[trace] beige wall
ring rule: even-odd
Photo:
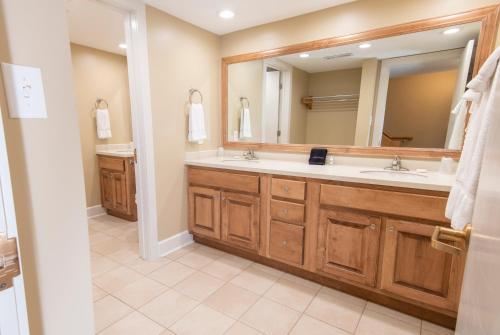
[[[62,335],[85,335],[94,334],[90,272],[89,246],[85,205],[85,195],[79,133],[73,86],[69,40],[63,0],[26,0],[20,1],[0,0],[0,61],[37,67],[41,68],[48,115],[48,119],[9,119],[3,87],[0,87],[0,102],[5,128],[14,195],[28,307],[31,334]]]
[[[222,37],[222,55],[226,56],[271,49],[288,45],[336,36],[341,36],[426,18],[448,15],[481,7],[498,4],[498,0],[372,0],[362,0],[316,12],[227,34]],[[497,45],[500,45],[500,33],[497,37]]]
[[[407,143],[406,146],[424,148],[444,148],[453,94],[455,89],[457,74],[457,70],[446,71],[390,78],[389,83],[384,124],[384,132],[392,137],[405,136],[413,137],[412,141]]]
[[[356,128],[357,110],[353,109],[348,111],[344,109],[340,110],[324,109],[326,110],[311,110],[307,112],[306,144],[327,144],[350,145],[354,144],[354,137]],[[309,87],[308,92],[310,96],[325,96],[341,94],[359,94],[361,79],[361,68],[308,74],[309,76]]]
[[[297,68],[293,68],[292,75],[291,111],[290,120],[290,143],[295,144],[301,144],[306,143],[307,115],[307,107],[302,102],[302,98],[308,96],[309,82],[309,74],[306,72]]]
[[[214,149],[220,144],[220,41],[219,37],[151,7],[146,7],[152,109],[156,179],[158,222],[158,239],[162,240],[187,229],[187,215],[184,159],[186,151]],[[196,88],[202,92],[206,118],[210,128],[210,139],[201,145],[187,143],[186,128],[187,121],[186,110],[190,88]]]
[[[252,131],[252,138],[244,141],[261,142],[262,124],[261,126],[262,118],[263,60],[257,60],[248,62],[231,64],[228,67],[228,138],[232,138],[234,129],[239,132],[240,124],[241,106],[240,97],[247,97],[250,103],[250,115]]]
[[[111,53],[71,43],[71,51],[76,98],[76,104],[78,115],[83,161],[87,208],[101,204],[99,174],[95,149],[96,145],[119,143],[128,143],[132,141],[131,121],[127,63],[126,57],[121,55]],[[98,97],[105,99],[108,103],[111,121],[112,138],[104,140],[97,139],[94,106],[95,102]]]
[[[359,146],[368,146],[369,142],[372,117],[374,113],[376,89],[377,89],[379,66],[380,62],[376,59],[368,59],[363,62],[360,87],[358,108],[355,134],[354,145]]]

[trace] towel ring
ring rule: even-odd
[[[189,92],[190,96],[189,94],[189,101],[191,105],[193,103],[192,99],[194,94],[197,93],[199,94],[200,99],[200,103],[203,103],[203,98],[202,94],[199,90],[195,89],[190,89]]]
[[[101,108],[101,104],[104,104],[105,107],[103,108],[107,109],[109,106],[108,107],[108,103],[105,99],[99,98],[98,97],[95,103],[95,108],[96,110]]]
[[[250,103],[248,98],[244,97],[240,97],[240,103],[241,101],[242,108],[246,108],[250,108]],[[247,105],[246,107],[245,106],[244,101],[246,101]]]

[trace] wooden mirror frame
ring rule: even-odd
[[[388,156],[399,155],[404,157],[439,158],[444,156],[458,158],[462,150],[455,150],[427,148],[377,147],[369,147],[338,145],[290,144],[272,144],[256,142],[228,142],[228,65],[243,62],[262,59],[349,44],[406,34],[441,28],[449,26],[476,22],[480,22],[481,26],[475,59],[473,72],[474,76],[494,49],[500,9],[500,5],[495,5],[452,15],[422,20],[372,30],[355,34],[324,39],[292,45],[270,50],[226,57],[222,58],[221,77],[222,143],[225,148],[238,149],[245,149],[250,148],[258,150],[303,153],[309,152],[312,147],[326,147],[330,153],[336,154],[372,156]]]

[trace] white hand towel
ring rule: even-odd
[[[240,138],[243,139],[247,139],[252,138],[251,124],[250,111],[248,108],[243,108],[241,112],[240,123]]]
[[[467,224],[472,223],[472,218],[483,157],[484,149],[487,139],[492,114],[500,112],[500,67],[497,65],[500,58],[500,48],[497,48],[484,64],[478,74],[467,86],[471,90],[481,94],[480,102],[471,104],[471,116],[468,127],[463,149],[457,170],[456,180],[450,193],[445,214],[451,221],[453,229],[462,230]]]
[[[188,142],[195,142],[199,144],[203,143],[203,142],[207,137],[205,128],[204,111],[202,104],[196,103],[192,103],[189,108],[189,115],[188,138]]]
[[[465,124],[468,108],[468,102],[471,101],[474,103],[478,102],[480,98],[480,94],[471,90],[467,90],[462,97],[457,105],[451,113],[453,116],[453,120],[452,130],[447,149],[454,150],[458,150],[462,149],[463,142],[465,133],[464,132]]]
[[[110,121],[109,113],[108,109],[97,109],[96,112],[96,119],[97,135],[99,139],[107,139],[112,137]]]

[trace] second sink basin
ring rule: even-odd
[[[426,175],[413,172],[405,171],[382,170],[381,170],[365,170],[359,172],[365,174],[370,174],[382,176],[407,177],[416,177],[427,178],[428,176]]]

